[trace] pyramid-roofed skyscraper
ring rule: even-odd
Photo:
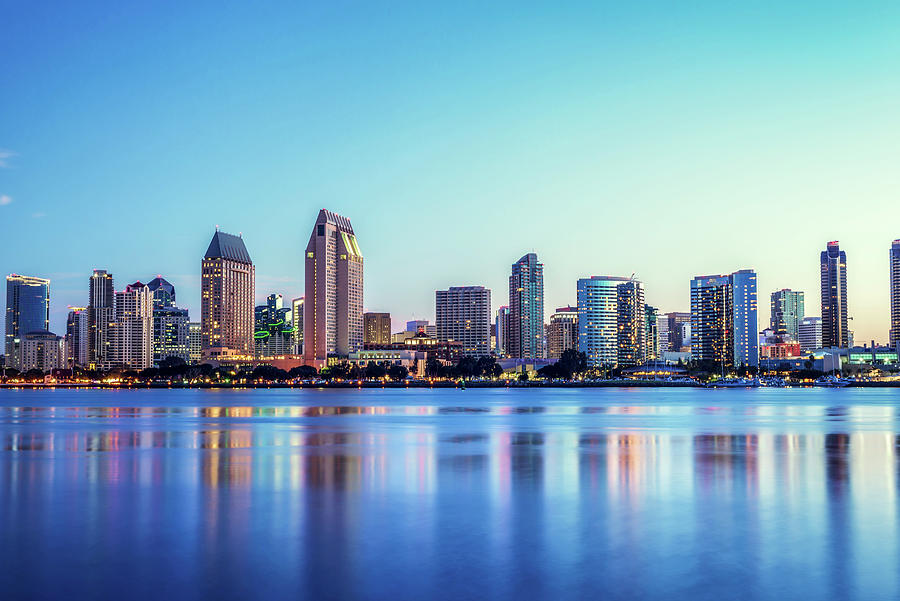
[[[242,238],[216,230],[202,261],[201,304],[201,340],[203,359],[216,359],[229,356],[252,357],[253,352],[255,277],[255,268]]]

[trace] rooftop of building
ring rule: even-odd
[[[349,218],[343,216],[322,207],[316,219],[316,225],[323,224],[331,224],[335,226],[340,230],[353,235],[353,229]]]
[[[208,248],[204,256],[205,259],[220,258],[228,259],[247,264],[252,264],[252,261],[245,245],[241,237],[230,234],[217,230],[213,236]]]

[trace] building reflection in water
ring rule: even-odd
[[[878,590],[898,594],[897,433],[871,425],[897,420],[892,407],[601,407],[488,405],[475,407],[388,406],[53,408],[7,408],[0,410],[0,477],[3,520],[34,520],[39,531],[59,526],[42,510],[58,490],[74,501],[84,535],[152,539],[162,516],[183,533],[178,544],[184,554],[203,554],[204,549],[247,549],[260,540],[279,540],[278,557],[297,566],[291,576],[297,589],[339,596],[359,595],[361,574],[372,568],[366,549],[390,535],[396,562],[419,563],[428,583],[448,578],[438,558],[462,554],[444,533],[461,530],[482,542],[477,562],[469,566],[473,579],[492,582],[483,594],[497,597],[550,595],[582,577],[584,556],[618,557],[639,571],[680,556],[683,570],[729,569],[720,559],[741,546],[755,561],[743,574],[767,590],[804,585],[813,599],[833,591],[850,599],[861,583],[877,583]],[[241,552],[217,556],[199,568],[208,577],[240,570]],[[514,565],[519,579],[489,579],[487,575]],[[616,590],[622,583],[601,571],[590,576]],[[322,571],[336,570],[347,577],[323,585]],[[640,583],[642,594],[661,594],[650,581]],[[861,553],[877,539],[880,553]],[[809,427],[810,418],[823,420],[819,427]]]

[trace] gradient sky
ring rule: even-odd
[[[647,301],[665,311],[688,310],[690,277],[754,267],[760,275],[760,328],[768,323],[768,293],[784,286],[807,291],[807,314],[819,315],[818,255],[827,240],[838,239],[848,255],[849,305],[857,342],[886,339],[888,324],[888,248],[900,234],[900,3],[750,3],[576,3],[532,9],[519,3],[320,3],[100,3],[0,2],[0,270],[52,278],[52,330],[63,333],[67,304],[86,304],[90,270],[103,267],[114,273],[117,288],[162,274],[176,286],[179,302],[199,320],[199,262],[217,223],[225,232],[242,232],[257,268],[257,297],[278,291],[288,298],[303,294],[303,252],[317,211],[324,206],[351,218],[365,256],[366,310],[391,311],[396,331],[407,318],[434,318],[434,289],[475,283],[491,287],[494,306],[506,304],[509,264],[533,249],[545,265],[546,310],[575,301],[575,280],[589,275],[636,275],[645,282]]]

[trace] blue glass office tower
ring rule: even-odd
[[[728,275],[697,276],[691,282],[691,328],[692,342],[691,349],[692,359],[699,361],[712,361],[730,367],[746,366],[751,367],[758,366],[758,333],[757,276],[753,270],[741,270]]]
[[[48,331],[49,324],[50,280],[41,278],[12,274],[6,277],[7,289],[7,296],[5,330],[5,353],[7,357],[7,363],[11,365],[14,358],[14,346],[16,339],[23,340],[27,333],[35,331]]]
[[[509,334],[508,343],[509,347],[506,351],[511,358],[543,358],[544,312],[543,264],[538,262],[536,253],[528,253],[512,265],[509,280]]]
[[[577,280],[578,350],[585,353],[588,365],[592,367],[610,367],[642,364],[646,358],[645,313],[643,286],[640,282],[631,278],[608,276],[594,276]]]

